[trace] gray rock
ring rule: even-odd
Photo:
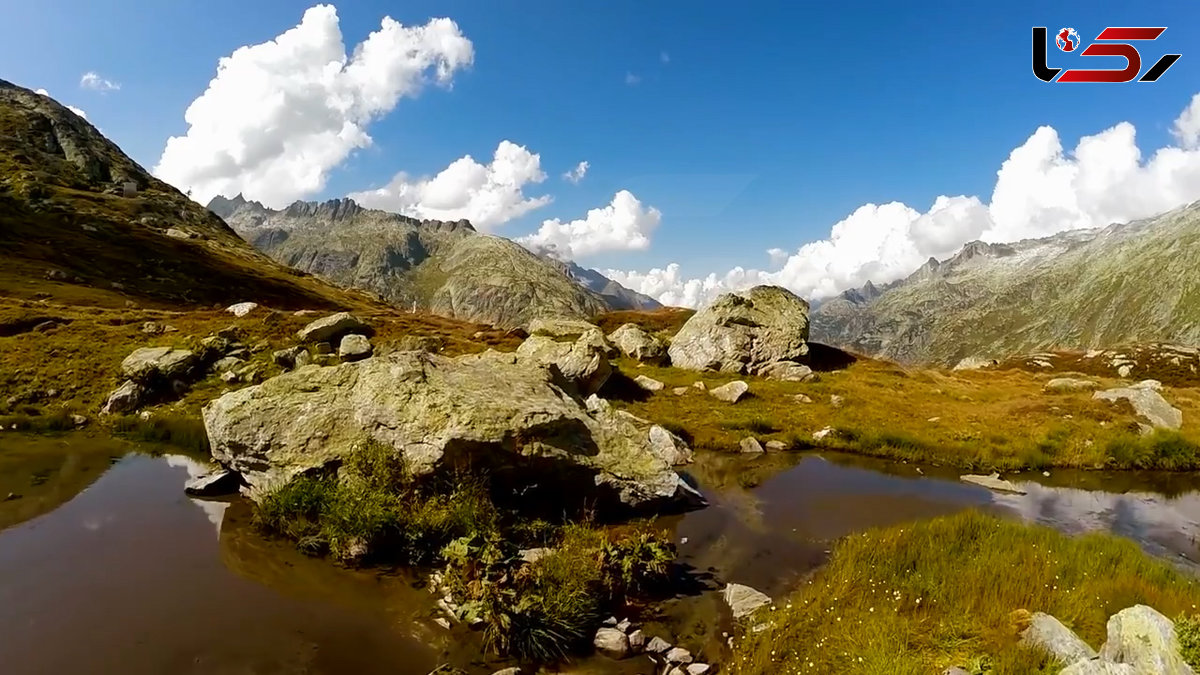
[[[708,664],[702,663],[692,663],[687,666],[686,671],[688,675],[704,675],[710,671],[712,667]]]
[[[599,326],[586,321],[567,318],[536,318],[530,321],[527,330],[530,335],[540,335],[554,337],[572,337],[581,336],[592,331],[600,332]]]
[[[636,324],[626,323],[608,335],[608,340],[627,356],[642,362],[660,365],[664,363],[668,358],[666,345],[658,338],[652,335]]]
[[[101,411],[102,414],[115,414],[132,412],[139,408],[145,395],[144,388],[138,383],[131,380],[127,380],[109,395]]]
[[[157,379],[168,380],[184,377],[199,360],[192,351],[167,347],[153,347],[151,348],[140,348],[129,354],[122,362],[121,366],[123,374],[130,379],[140,382],[146,382]]]
[[[644,375],[638,375],[634,380],[639,387],[645,390],[653,392],[661,391],[666,386],[662,382]]]
[[[807,395],[802,393],[794,395],[793,399],[798,403],[809,404],[813,403],[813,399]]]
[[[597,632],[592,643],[597,652],[614,659],[622,659],[629,655],[630,647],[627,635],[616,628],[602,627]]]
[[[212,368],[213,372],[222,373],[239,366],[245,362],[241,359],[236,357],[228,356],[230,357],[224,357],[213,363]]]
[[[226,311],[232,314],[236,317],[244,317],[259,307],[258,303],[250,302],[240,302],[232,305],[226,308]]]
[[[1139,673],[1131,665],[1113,663],[1097,659],[1080,661],[1074,663],[1059,671],[1061,675],[1144,675]]]
[[[1147,379],[1130,386],[1133,388],[1138,389],[1146,389],[1156,391],[1162,391],[1163,387],[1162,383],[1158,380],[1151,379]]]
[[[650,639],[646,646],[645,651],[649,653],[658,654],[663,654],[672,648],[671,644],[657,636]]]
[[[1096,382],[1082,379],[1062,377],[1063,378],[1054,378],[1050,380],[1044,385],[1043,390],[1052,393],[1065,393],[1089,391],[1095,390],[1098,386]]]
[[[1103,660],[1132,666],[1136,675],[1193,675],[1194,671],[1182,658],[1173,622],[1149,606],[1136,605],[1111,616],[1107,624],[1107,639],[1099,654]]]
[[[295,357],[295,367],[299,368],[313,364],[313,358],[309,351],[301,348]]]
[[[330,342],[337,338],[349,332],[366,333],[369,329],[368,325],[357,317],[347,312],[341,312],[313,321],[296,333],[301,342],[309,343]]]
[[[238,474],[230,471],[220,471],[198,477],[185,485],[185,493],[190,495],[203,497],[228,495],[237,492],[240,483]]]
[[[673,394],[677,396],[681,396],[685,395],[690,391],[691,387],[682,386],[684,387],[676,387],[672,389]]]
[[[615,628],[620,631],[627,634],[632,626],[632,622],[628,619],[624,619],[619,621]]]
[[[729,403],[736,403],[748,392],[749,388],[745,382],[739,381],[735,381],[709,390],[709,394],[722,401]]]
[[[334,350],[332,344],[326,341],[322,341],[314,344],[313,347],[313,351],[317,355],[327,355],[332,354]]]
[[[835,408],[841,408],[844,404],[844,397],[835,394],[830,396],[830,405]]]
[[[641,629],[636,629],[628,633],[628,640],[631,652],[635,653],[640,653],[645,649],[646,643],[646,639],[645,635]]]
[[[777,440],[769,440],[765,445],[766,450],[771,451],[777,452],[786,450],[788,446],[785,442]]]
[[[615,628],[619,622],[615,616],[611,616],[602,621],[602,626]]]
[[[1168,403],[1158,392],[1151,388],[1134,386],[1095,392],[1092,398],[1112,402],[1123,399],[1128,401],[1132,406],[1137,414],[1145,419],[1156,428],[1179,429],[1182,424],[1182,412]]]
[[[1018,487],[1009,481],[1000,478],[998,473],[993,473],[989,475],[964,475],[960,476],[960,480],[987,488],[993,490],[1018,494],[1026,494],[1026,491]]]
[[[1032,616],[1031,624],[1021,634],[1021,642],[1028,646],[1040,649],[1048,653],[1064,664],[1072,664],[1077,661],[1097,658],[1097,652],[1084,642],[1072,631],[1051,615],[1037,611]]]
[[[764,452],[764,449],[757,439],[750,437],[744,437],[739,443],[739,451],[746,454],[760,454]]]
[[[574,342],[560,342],[551,337],[543,335],[530,335],[517,350],[517,354],[541,364],[555,366],[564,378],[575,386],[581,396],[588,396],[600,390],[612,373],[612,367],[604,350],[588,335],[582,336]]]
[[[692,387],[700,391],[706,391],[708,386],[702,381],[697,381],[693,383]]]
[[[273,352],[272,357],[273,362],[285,370],[288,370],[298,366],[297,360],[302,353],[307,355],[307,349],[301,346],[294,346],[289,348],[284,349]]]
[[[373,351],[372,345],[365,336],[357,334],[348,334],[343,337],[339,343],[338,352],[339,357],[344,361],[357,361],[370,357]]]
[[[693,315],[674,337],[668,351],[672,364],[677,367],[694,370],[714,370],[743,374],[762,374],[765,368],[777,362],[801,362],[808,354],[808,303],[785,289],[774,286],[758,286],[740,293],[730,293],[719,296],[712,304]]]
[[[728,584],[723,592],[723,599],[730,608],[735,619],[740,619],[752,614],[758,609],[771,603],[771,598],[751,587],[740,584]]]
[[[1132,370],[1132,365],[1125,364],[1118,367],[1117,369],[1119,377],[1126,378],[1130,377]]]
[[[836,430],[830,426],[826,426],[812,434],[813,441],[821,441],[831,436],[836,435]]]
[[[491,675],[521,675],[522,671],[519,667],[510,667],[495,672]]]
[[[648,440],[655,453],[664,459],[673,466],[685,465],[693,461],[693,451],[681,437],[658,425],[652,425],[648,432]]]
[[[795,382],[807,382],[815,380],[816,376],[809,366],[790,361],[779,361],[762,366],[756,374],[775,380]]]
[[[952,370],[958,371],[969,370],[976,370],[986,368],[995,365],[995,360],[977,356],[963,358],[956,363]]]
[[[942,675],[971,675],[966,670],[960,667],[956,666],[952,666],[942,671]]]
[[[667,502],[700,502],[699,495],[685,483],[651,444],[646,432],[596,398],[595,413],[560,388],[556,370],[513,355],[494,352],[451,358],[419,352],[399,352],[354,364],[298,369],[255,386],[228,393],[204,406],[203,415],[214,458],[239,473],[256,489],[268,488],[298,474],[340,460],[367,439],[394,448],[418,477],[438,469],[450,448],[460,461],[464,453],[475,454],[482,465],[511,464],[517,468],[554,463],[561,479],[579,481],[582,497],[599,493],[634,507],[651,507]]]
[[[665,657],[668,663],[681,664],[691,663],[693,660],[691,653],[687,650],[680,647],[674,647],[667,651]]]

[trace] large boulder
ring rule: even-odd
[[[651,443],[646,432],[608,407],[589,412],[580,400],[561,388],[558,370],[512,354],[488,353],[453,358],[420,352],[401,352],[338,366],[304,368],[272,378],[262,384],[228,393],[205,406],[203,416],[214,459],[242,475],[255,495],[305,472],[336,464],[366,440],[393,447],[417,476],[464,464],[494,470],[493,475],[520,476],[522,471],[551,472],[562,488],[590,487],[577,493],[640,508],[699,499]]]
[[[1144,605],[1136,605],[1120,611],[1109,618],[1107,625],[1107,639],[1100,653],[1101,660],[1130,665],[1136,675],[1193,675],[1194,671],[1183,659],[1180,652],[1180,646],[1172,621],[1151,607]]]
[[[1030,625],[1021,634],[1021,642],[1025,645],[1044,650],[1066,666],[1081,660],[1095,659],[1098,653],[1083,641],[1071,630],[1054,617],[1045,613],[1037,612],[1032,615]]]
[[[200,361],[195,353],[189,350],[177,349],[170,347],[137,348],[122,361],[121,367],[123,374],[130,379],[139,382],[167,381],[184,378]]]
[[[801,363],[808,354],[809,307],[807,302],[784,288],[773,286],[758,286],[743,292],[722,294],[709,306],[691,317],[672,340],[669,355],[673,366],[694,370],[712,370],[742,374],[767,375],[798,372],[775,365],[781,362]]]
[[[657,337],[652,335],[636,324],[627,322],[608,335],[608,340],[627,356],[636,360],[657,365],[664,363],[667,359],[667,346]]]
[[[553,337],[577,337],[592,331],[600,331],[599,327],[587,321],[565,318],[535,318],[528,325],[528,335],[541,335]]]
[[[297,332],[299,340],[306,343],[332,342],[337,338],[349,333],[369,334],[369,326],[359,318],[347,312],[341,312],[313,321]]]
[[[371,356],[373,349],[372,345],[365,336],[357,334],[348,334],[341,339],[338,349],[338,354],[341,359],[345,361],[357,361]]]
[[[1130,403],[1138,415],[1146,419],[1153,426],[1158,428],[1179,429],[1182,424],[1182,411],[1170,405],[1152,385],[1144,383],[1128,387],[1118,388],[1095,392],[1092,398],[1114,402],[1124,399]]]
[[[600,390],[612,373],[612,368],[605,350],[595,339],[594,334],[588,333],[583,335],[573,342],[561,342],[544,335],[532,335],[519,346],[516,353],[521,357],[528,358],[545,365],[554,365],[566,380],[574,385],[581,396],[586,397]]]

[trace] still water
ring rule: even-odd
[[[506,664],[483,659],[471,634],[438,629],[431,597],[401,572],[348,570],[299,554],[288,544],[261,538],[250,525],[250,507],[244,500],[198,501],[183,495],[183,483],[206,470],[201,462],[179,455],[152,456],[129,444],[80,436],[46,439],[7,434],[0,438],[0,649],[0,671],[11,675],[63,673],[213,673],[242,675],[343,672],[424,675],[443,662],[486,675]],[[774,596],[820,565],[836,538],[864,529],[975,508],[991,509],[1072,532],[1107,530],[1136,540],[1149,551],[1195,569],[1195,538],[1200,531],[1200,479],[1181,475],[1060,472],[1013,477],[1029,494],[1004,496],[925,469],[848,457],[769,455],[758,459],[703,454],[691,472],[712,503],[708,508],[662,521],[674,530],[683,563],[691,567],[696,588],[654,608],[645,619],[648,634],[661,636],[715,659],[729,622],[718,593],[724,582],[748,583]],[[649,673],[648,661],[590,659],[570,666],[568,673]]]

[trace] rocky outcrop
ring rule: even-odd
[[[395,448],[415,475],[425,475],[463,463],[478,467],[516,468],[509,474],[548,472],[561,485],[579,486],[578,494],[638,508],[697,500],[698,496],[671,468],[669,460],[655,450],[644,430],[610,409],[591,411],[562,388],[557,370],[511,354],[488,353],[452,359],[422,352],[400,352],[355,363],[328,367],[300,369],[220,397],[203,408],[203,415],[214,458],[239,474],[258,492],[307,471],[336,465],[360,443],[371,441]]]
[[[773,286],[758,286],[744,292],[725,294],[690,318],[672,340],[669,355],[673,366],[694,370],[713,370],[732,373],[774,376],[799,372],[786,364],[802,365],[808,353],[808,303],[785,289]]]
[[[650,364],[659,365],[663,364],[668,358],[667,347],[660,339],[633,323],[626,323],[608,335],[608,340],[614,345],[625,355],[636,360]]]
[[[1095,392],[1092,398],[1112,402],[1123,400],[1128,401],[1138,415],[1146,419],[1153,427],[1178,430],[1182,425],[1182,411],[1170,405],[1156,390],[1162,386],[1155,381],[1149,380],[1132,386]]]
[[[1107,639],[1100,652],[1100,658],[1105,661],[1131,665],[1135,674],[1180,675],[1193,675],[1193,670],[1181,657],[1179,644],[1172,621],[1149,606],[1138,605],[1124,609],[1110,617],[1107,626]]]
[[[516,353],[520,356],[530,359],[542,364],[555,366],[565,379],[575,387],[580,396],[586,397],[600,390],[613,372],[605,349],[596,341],[596,336],[604,340],[598,329],[572,342],[560,342],[551,337],[538,334],[532,335],[519,346]]]

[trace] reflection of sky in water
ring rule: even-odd
[[[1184,560],[1191,566],[1197,566],[1196,539],[1200,532],[1200,493],[1191,493],[1176,497],[1146,492],[1113,493],[1061,487],[1050,487],[1031,482],[1018,484],[1029,493],[1025,495],[993,493],[993,503],[1018,514],[1024,519],[1048,525],[1069,533],[1079,533],[1091,531],[1107,531],[1136,540],[1153,553]]]
[[[187,469],[189,481],[207,474],[211,471],[209,467],[186,456],[178,455],[166,455],[164,459],[170,467]],[[188,498],[191,502],[199,507],[214,526],[217,534],[219,535],[224,513],[228,506],[227,502]]]

